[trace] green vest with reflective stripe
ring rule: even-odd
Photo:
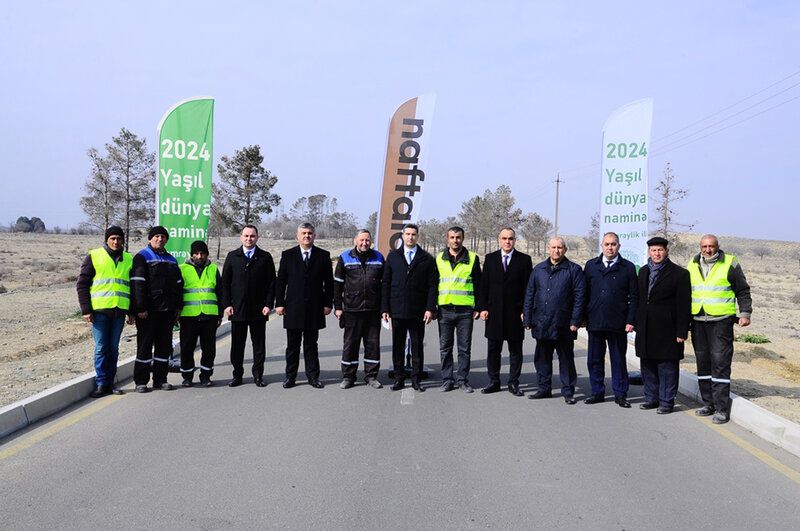
[[[89,251],[95,272],[89,291],[93,310],[97,310],[118,308],[124,310],[130,310],[130,271],[132,267],[132,255],[126,252],[122,252],[122,258],[117,264],[103,247]]]
[[[210,264],[203,269],[203,274],[199,278],[194,265],[183,263],[180,268],[184,283],[183,294],[183,307],[181,313],[181,317],[195,317],[202,314],[215,316],[219,314],[216,292],[216,276],[217,268],[216,264]]]
[[[692,314],[696,315],[700,313],[701,309],[707,314],[713,316],[736,315],[735,294],[727,278],[732,262],[737,259],[732,255],[724,254],[724,260],[715,263],[704,280],[702,276],[699,263],[693,260],[688,265],[692,287]]]
[[[468,250],[469,260],[467,264],[459,263],[453,268],[449,259],[445,258],[443,254],[450,251],[446,251],[437,255],[436,262],[439,273],[438,296],[438,303],[440,306],[448,304],[463,306],[474,306],[475,300],[473,281],[471,275],[475,262],[477,254]]]

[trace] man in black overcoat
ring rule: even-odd
[[[668,241],[660,236],[648,240],[648,264],[640,268],[638,276],[639,304],[636,316],[636,354],[640,359],[644,386],[645,402],[640,405],[641,409],[657,409],[658,414],[672,413],[678,388],[680,360],[684,358],[684,344],[687,338],[691,313],[691,285],[689,272],[669,260]]]
[[[490,384],[480,391],[484,394],[494,393],[500,390],[500,376],[501,356],[503,341],[507,342],[509,354],[509,364],[508,391],[515,396],[525,396],[519,388],[519,380],[522,367],[524,330],[523,323],[523,306],[525,290],[532,270],[532,262],[530,256],[515,249],[515,231],[510,228],[505,228],[500,231],[498,239],[500,249],[487,255],[486,254],[476,308],[485,324],[485,336],[488,342],[487,357],[487,367]]]
[[[326,316],[330,314],[333,306],[333,271],[329,252],[313,245],[315,238],[315,227],[310,223],[303,223],[298,227],[297,238],[299,245],[286,250],[282,254],[279,266],[275,292],[276,313],[284,317],[283,324],[287,334],[286,361],[284,388],[294,387],[299,365],[300,346],[302,342],[306,376],[311,387],[322,389],[324,385],[319,381],[320,370],[318,351],[319,330],[326,327]]]
[[[382,319],[387,322],[391,319],[392,327],[392,356],[396,380],[391,387],[392,390],[401,390],[405,385],[406,374],[404,361],[406,337],[410,337],[412,365],[412,388],[420,392],[424,391],[420,384],[421,373],[424,359],[423,345],[425,326],[433,320],[438,294],[438,274],[434,259],[430,254],[417,245],[418,227],[413,224],[406,224],[402,233],[403,246],[387,254],[382,283]]]
[[[230,359],[233,370],[233,380],[228,384],[231,388],[242,384],[244,355],[247,333],[249,329],[253,352],[253,361],[252,372],[255,384],[259,387],[266,386],[263,377],[266,354],[266,322],[272,306],[272,290],[275,279],[275,266],[271,254],[257,246],[258,232],[254,225],[245,225],[240,236],[242,246],[228,253],[225,261],[221,279],[222,293],[220,304],[231,323],[231,340]]]

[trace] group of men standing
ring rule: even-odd
[[[552,396],[553,353],[558,357],[562,396],[566,404],[575,404],[574,340],[580,327],[586,327],[589,335],[587,360],[591,392],[584,402],[591,405],[605,400],[605,353],[608,348],[615,403],[628,409],[627,334],[636,331],[636,355],[640,357],[646,398],[639,408],[671,413],[677,391],[678,367],[691,323],[703,405],[696,413],[722,423],[729,419],[733,323],[748,326],[751,310],[749,287],[736,258],[721,251],[715,235],[702,236],[700,253],[691,260],[687,270],[669,261],[668,241],[658,237],[648,240],[648,264],[639,269],[619,254],[620,242],[615,232],[603,235],[601,255],[588,261],[583,268],[566,258],[567,243],[558,236],[549,241],[547,259],[533,266],[530,256],[517,250],[514,229],[502,228],[498,237],[499,250],[486,255],[483,270],[478,255],[463,246],[464,230],[454,225],[447,231],[446,248],[434,256],[418,246],[419,228],[409,223],[401,233],[402,245],[385,256],[373,248],[368,230],[357,231],[353,247],[340,255],[333,273],[329,252],[314,245],[315,228],[307,222],[298,226],[297,245],[283,252],[277,274],[271,254],[257,247],[258,229],[247,224],[240,233],[241,247],[229,252],[221,275],[209,259],[205,242],[193,242],[189,259],[181,265],[164,249],[169,235],[162,226],[150,229],[148,246],[133,257],[121,250],[125,234],[117,226],[108,229],[104,246],[88,253],[77,283],[83,317],[94,325],[96,386],[93,396],[122,392],[114,387],[118,343],[125,317],[137,323],[137,354],[134,376],[137,392],[145,392],[152,371],[153,389],[172,389],[166,379],[173,324],[180,318],[183,386],[191,386],[195,370],[193,354],[199,337],[202,351],[199,383],[210,387],[215,355],[215,332],[224,315],[231,319],[231,388],[243,384],[245,342],[249,331],[253,349],[252,373],[255,385],[265,387],[266,322],[273,306],[286,328],[286,361],[284,389],[295,386],[302,346],[308,385],[322,389],[317,345],[319,333],[332,309],[344,331],[341,388],[354,387],[363,342],[365,383],[379,389],[381,320],[392,328],[393,391],[402,389],[409,376],[413,390],[422,391],[424,328],[435,318],[438,323],[442,382],[440,390],[474,392],[469,383],[473,322],[479,318],[486,323],[488,385],[480,391],[486,395],[500,391],[501,351],[505,341],[509,352],[508,392],[519,397],[525,329],[536,339],[534,358],[538,388],[527,398],[542,399]],[[407,351],[411,359],[411,375],[404,364]]]

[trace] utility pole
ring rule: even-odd
[[[556,185],[556,195],[555,210],[554,237],[558,236],[558,226],[559,204],[559,189],[561,181],[560,178],[560,173],[557,173]]]

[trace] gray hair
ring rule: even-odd
[[[315,229],[314,225],[308,222],[302,222],[298,227],[297,232],[299,233],[301,230],[306,229],[310,229],[313,235],[315,233]]]

